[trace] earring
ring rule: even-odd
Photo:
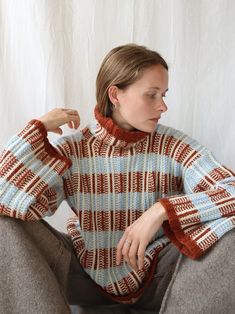
[[[116,110],[118,105],[120,105],[118,103],[114,103],[113,105],[113,109]]]

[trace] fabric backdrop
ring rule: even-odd
[[[132,42],[144,45],[161,53],[168,61],[170,78],[168,95],[166,99],[169,111],[163,115],[160,123],[172,126],[183,131],[196,139],[211,150],[220,162],[235,171],[235,111],[233,91],[235,87],[235,39],[234,35],[235,23],[235,1],[230,0],[75,0],[0,0],[0,146],[1,152],[9,138],[23,128],[27,121],[40,116],[55,107],[75,108],[80,112],[83,128],[93,116],[93,109],[95,105],[95,80],[101,62],[107,52],[115,46]],[[61,230],[65,231],[65,220],[72,212],[63,202],[57,213],[48,221]],[[67,127],[63,127],[64,134],[71,132]],[[55,137],[50,134],[50,140]]]

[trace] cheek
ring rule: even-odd
[[[136,112],[138,107],[138,99],[136,99],[135,95],[126,95],[121,101],[121,112],[124,114],[130,114]]]
[[[140,121],[145,120],[146,117],[151,116],[151,104],[150,104],[148,99],[142,95],[139,95],[137,91],[135,93],[129,94],[124,95],[124,96],[121,101],[122,106],[121,107],[121,113],[123,117],[129,119],[127,120],[131,120]]]
[[[146,111],[144,107],[139,103],[135,102],[130,102],[132,103],[128,103],[123,109],[123,114],[128,116],[129,119],[141,120],[146,113]]]
[[[126,103],[124,101],[124,104],[126,104],[126,109],[129,111],[136,112],[142,112],[147,108],[146,101],[144,98],[139,95],[133,95],[126,98]]]

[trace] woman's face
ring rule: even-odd
[[[163,99],[168,89],[168,71],[161,65],[154,65],[144,70],[142,77],[134,83],[123,90],[117,88],[116,93],[116,97],[118,104],[113,112],[112,118],[118,125],[120,127],[127,130],[133,130],[135,129],[146,132],[153,132],[160,117],[163,112],[167,111],[167,107]]]

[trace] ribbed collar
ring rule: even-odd
[[[121,128],[116,124],[114,122],[110,117],[106,117],[101,114],[98,109],[98,108],[97,104],[94,110],[94,112],[95,118],[97,122],[96,125],[94,132],[96,137],[101,141],[109,145],[113,145],[121,147],[128,147],[133,146],[139,142],[145,139],[150,133],[145,132],[136,130],[137,131],[129,131]]]

